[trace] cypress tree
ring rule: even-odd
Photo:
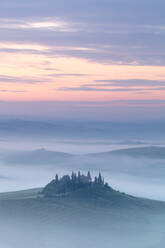
[[[98,182],[98,184],[102,184],[103,182],[102,178],[101,173],[99,173]]]
[[[81,180],[81,174],[79,170],[78,175],[78,181],[80,184]]]
[[[96,184],[98,184],[98,180],[96,176],[95,175],[94,182]]]
[[[91,175],[89,170],[87,176],[90,181],[92,179],[91,176]]]
[[[74,173],[75,172],[72,172],[71,177],[72,183],[74,180],[74,176],[75,178]]]
[[[58,175],[59,174],[56,174],[55,179],[56,183],[58,183],[59,182]]]

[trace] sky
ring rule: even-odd
[[[161,0],[87,0],[60,0],[35,1],[15,0],[1,0],[0,7],[0,116],[12,116],[58,118],[121,120],[132,120],[164,119],[165,113],[165,48],[164,44],[165,32],[165,20],[164,16],[165,2]]]

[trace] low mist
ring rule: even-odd
[[[86,145],[83,141],[67,140],[37,140],[21,139],[17,140],[14,138],[0,141],[1,152],[0,153],[0,192],[13,191],[45,186],[58,172],[61,176],[66,173],[71,173],[72,170],[79,171],[77,170],[86,171],[91,170],[92,174],[96,175],[100,170],[106,179],[114,188],[132,195],[161,200],[165,200],[164,192],[165,190],[165,184],[164,180],[165,174],[165,159],[151,159],[148,157],[112,156],[96,155],[105,152],[121,149],[137,147],[147,147],[143,144],[136,145],[132,142],[112,141],[98,141],[94,140],[88,141]]]

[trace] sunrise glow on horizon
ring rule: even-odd
[[[163,54],[164,50],[163,38],[165,33],[164,25],[161,21],[161,13],[159,8],[160,17],[155,17],[153,12],[150,13],[150,8],[146,10],[147,6],[143,6],[140,2],[136,1],[135,5],[137,9],[136,14],[133,18],[130,13],[134,6],[128,5],[126,10],[127,14],[127,19],[123,14],[120,8],[115,5],[106,2],[102,7],[97,3],[93,8],[92,15],[90,9],[88,9],[85,2],[77,5],[73,3],[73,9],[67,3],[65,8],[60,12],[61,4],[50,0],[50,6],[41,1],[40,8],[31,1],[26,4],[17,0],[11,2],[7,0],[6,4],[2,4],[0,23],[0,52],[1,56],[0,65],[0,101],[13,102],[46,102],[50,101],[61,102],[78,102],[98,104],[102,102],[129,101],[136,101],[142,105],[144,101],[148,101],[148,105],[154,106],[165,101],[165,63]],[[99,10],[100,7],[104,9],[101,13]],[[146,17],[140,14],[144,12]],[[11,8],[12,12],[6,10]]]

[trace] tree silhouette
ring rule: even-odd
[[[58,183],[59,179],[58,178],[58,174],[56,174],[55,179],[56,183]]]
[[[91,175],[89,170],[87,176],[89,180],[92,180]]]
[[[43,194],[50,196],[65,194],[71,192],[75,191],[82,188],[95,187],[97,186],[97,188],[100,187],[110,188],[108,184],[109,183],[104,183],[104,179],[100,172],[98,177],[95,176],[94,181],[93,181],[89,170],[87,174],[88,175],[81,174],[79,170],[78,174],[72,172],[71,176],[67,175],[62,176],[64,177],[59,178],[58,174],[56,174],[55,179],[56,180],[52,180],[43,190]]]
[[[98,184],[101,184],[99,185],[103,184],[103,182],[102,177],[100,172],[99,175],[98,180]]]

